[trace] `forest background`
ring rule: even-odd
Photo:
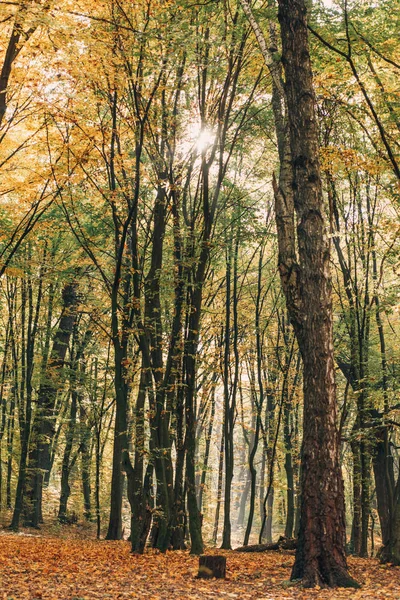
[[[115,0],[108,2],[1,2],[0,23],[0,217],[1,221],[0,438],[0,505],[4,524],[40,526],[43,520],[96,522],[97,536],[115,540],[130,534],[133,549],[141,553],[148,538],[160,550],[185,547],[189,528],[192,550],[201,552],[204,542],[225,547],[294,536],[298,528],[300,447],[302,438],[302,362],[285,304],[277,266],[278,246],[274,212],[274,179],[280,168],[272,81],[281,54],[276,6],[256,1],[249,18],[247,0],[198,3],[154,0],[136,3]],[[348,550],[361,557],[375,554],[383,543],[382,560],[400,563],[400,546],[396,536],[400,525],[399,439],[399,171],[398,2],[312,3],[309,8],[309,34],[317,107],[321,164],[331,251],[336,377],[342,470],[345,483]],[[264,35],[265,46],[257,35],[257,24]]]

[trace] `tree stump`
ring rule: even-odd
[[[200,578],[221,578],[225,579],[226,575],[226,557],[219,555],[201,555],[199,558],[199,569],[197,577]]]

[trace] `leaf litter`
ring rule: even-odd
[[[188,599],[239,600],[262,600],[321,599],[338,600],[346,598],[353,600],[369,600],[400,599],[400,568],[381,564],[375,559],[348,558],[351,573],[362,585],[361,590],[337,589],[304,589],[289,582],[294,555],[289,551],[247,554],[211,549],[206,552],[227,555],[227,580],[197,580],[198,557],[191,556],[188,551],[170,551],[164,554],[151,550],[140,556],[130,554],[130,543],[125,541],[116,542],[41,536],[20,536],[9,533],[0,535],[0,600],[91,600],[100,599],[184,600]]]

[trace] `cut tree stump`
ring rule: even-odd
[[[225,579],[226,575],[226,557],[219,555],[201,555],[199,558],[199,569],[197,577],[200,578],[221,578]]]

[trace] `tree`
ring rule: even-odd
[[[301,469],[301,508],[299,540],[291,579],[302,579],[304,586],[321,585],[355,587],[359,586],[348,574],[345,552],[345,530],[344,491],[339,459],[339,442],[336,418],[336,402],[332,328],[332,305],[329,260],[329,245],[326,234],[319,157],[318,129],[315,112],[315,100],[308,43],[306,8],[303,0],[280,0],[278,17],[281,26],[282,56],[286,79],[285,84],[293,174],[294,206],[288,206],[281,191],[277,190],[277,223],[280,249],[279,266],[290,317],[294,327],[303,361],[304,383],[304,409]],[[289,230],[281,225],[281,218],[286,218]],[[294,209],[297,221],[297,233],[294,227]]]
[[[55,422],[56,414],[55,410],[56,398],[62,381],[64,365],[69,343],[73,330],[76,317],[76,310],[78,301],[77,292],[77,283],[75,282],[65,284],[62,294],[63,304],[61,316],[56,333],[54,337],[52,349],[47,363],[43,365],[43,376],[38,394],[38,403],[32,426],[27,478],[25,484],[25,495],[24,518],[26,523],[37,528],[42,520],[42,499],[45,474],[49,472],[51,467],[50,450],[56,433]],[[13,523],[14,528],[19,524]]]

